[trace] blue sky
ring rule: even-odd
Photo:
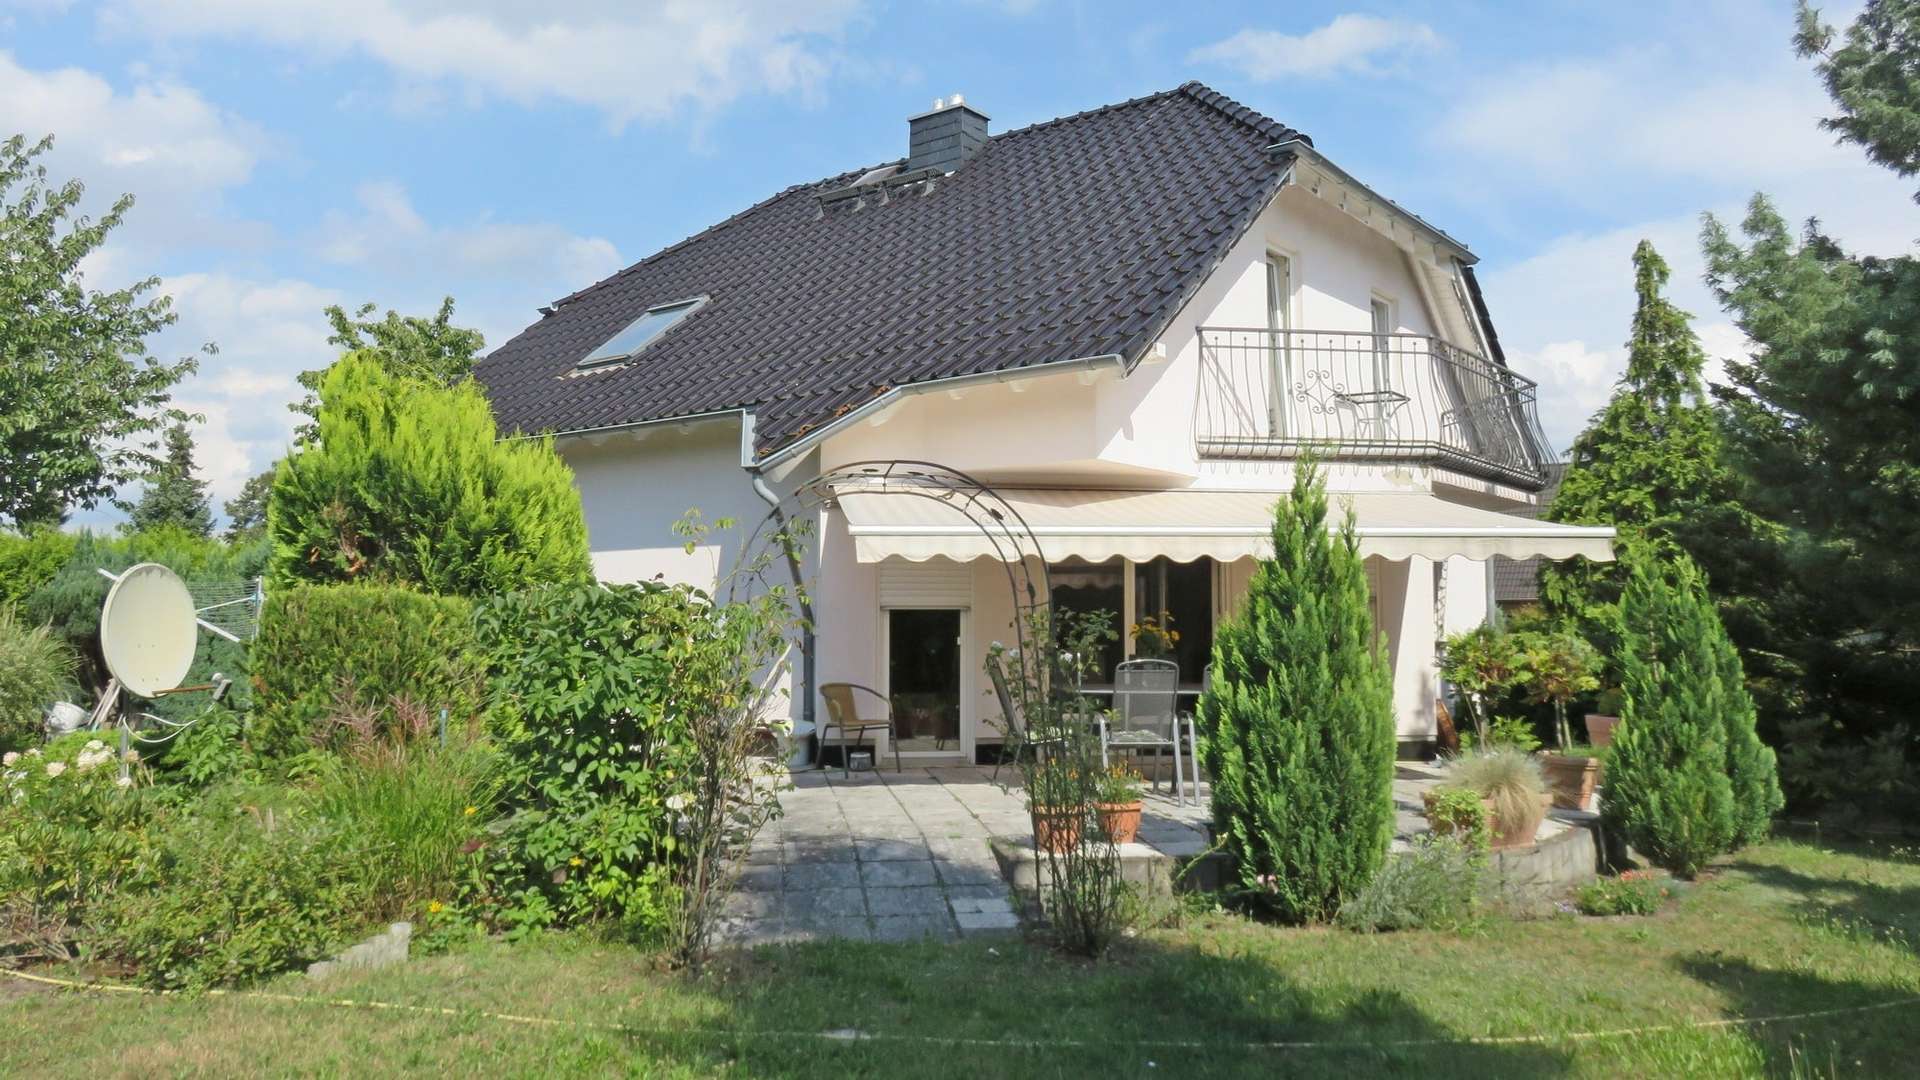
[[[1735,213],[1755,189],[1772,193],[1790,216],[1818,215],[1848,243],[1883,254],[1908,250],[1920,228],[1910,189],[1815,127],[1828,105],[1809,67],[1790,53],[1790,4],[1756,1],[1675,3],[1078,3],[1026,0],[907,4],[841,0],[711,3],[592,2],[548,5],[410,0],[0,0],[0,127],[58,137],[53,171],[85,180],[97,208],[124,190],[139,197],[130,222],[87,269],[97,286],[158,274],[182,317],[159,347],[180,354],[210,340],[221,348],[176,395],[208,419],[199,428],[202,470],[221,499],[281,453],[292,425],[293,374],[329,359],[320,307],[339,301],[425,312],[451,293],[461,318],[498,344],[534,318],[536,308],[787,186],[903,154],[907,116],[958,90],[992,117],[995,132],[1198,79],[1309,134],[1334,161],[1468,243],[1480,256],[1490,303],[1515,366],[1541,380],[1546,427],[1564,445],[1620,372],[1631,296],[1626,256],[1640,236],[1652,237],[1676,266],[1675,296],[1693,310],[1710,352],[1730,356],[1742,343],[1699,284],[1698,214]]]

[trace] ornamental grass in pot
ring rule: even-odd
[[[1528,846],[1533,843],[1549,802],[1539,761],[1532,755],[1513,749],[1493,749],[1464,754],[1454,759],[1448,770],[1446,786],[1469,789],[1479,795],[1486,807],[1492,848],[1499,849]]]
[[[1114,845],[1133,842],[1137,836],[1143,807],[1141,778],[1138,772],[1126,765],[1114,765],[1100,774],[1096,796],[1096,809],[1102,831]]]

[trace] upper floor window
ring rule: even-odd
[[[626,360],[636,355],[705,302],[705,296],[656,306],[647,310],[579,363],[579,367],[597,366]]]
[[[1393,333],[1393,322],[1391,302],[1384,298],[1376,296],[1371,299],[1371,310],[1372,332],[1377,335],[1384,336]]]
[[[1268,328],[1275,331],[1291,329],[1291,299],[1293,288],[1291,259],[1282,254],[1270,252],[1267,257],[1266,267]]]

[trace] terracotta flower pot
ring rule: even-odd
[[[1034,842],[1037,850],[1059,853],[1064,853],[1076,847],[1080,842],[1084,821],[1077,808],[1034,807],[1032,811]]]
[[[1541,814],[1525,824],[1505,825],[1493,817],[1491,801],[1486,801],[1491,833],[1490,847],[1496,850],[1530,846],[1534,844],[1540,823],[1551,802],[1551,796],[1543,794],[1541,798]]]
[[[1143,806],[1142,800],[1136,799],[1125,803],[1100,803],[1096,804],[1101,829],[1114,845],[1133,842],[1137,835],[1140,823]]]
[[[1614,731],[1619,722],[1619,716],[1593,713],[1585,714],[1585,724],[1590,744],[1597,748],[1610,746]]]
[[[1541,762],[1551,793],[1552,805],[1558,808],[1586,811],[1590,805],[1599,772],[1600,763],[1598,758],[1547,753],[1541,755]]]

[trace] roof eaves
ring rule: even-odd
[[[1268,153],[1277,157],[1288,156],[1305,158],[1316,168],[1332,174],[1340,182],[1362,193],[1375,202],[1386,207],[1425,233],[1439,246],[1445,248],[1467,267],[1478,261],[1478,257],[1464,244],[1391,199],[1385,197],[1332,161],[1314,147],[1310,140],[1295,138],[1281,141],[1268,148]]]

